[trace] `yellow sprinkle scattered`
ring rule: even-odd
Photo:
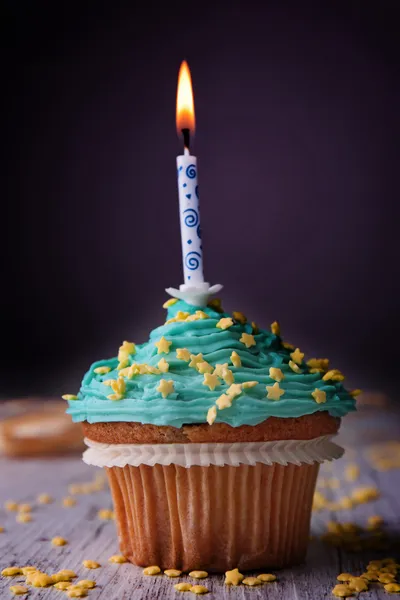
[[[4,527],[0,526],[0,533],[3,533],[4,531]]]
[[[213,391],[217,385],[219,385],[220,382],[218,376],[215,374],[205,373],[204,375],[204,379],[202,383],[204,385],[209,387],[209,389]]]
[[[18,575],[20,575],[22,572],[20,567],[7,567],[1,571],[1,574],[2,576],[11,577]]]
[[[370,582],[378,581],[379,570],[373,571],[374,570],[369,571],[368,569],[368,571],[362,574],[361,577],[362,578]]]
[[[380,494],[378,488],[374,486],[366,486],[362,487],[359,487],[351,491],[351,498],[358,503],[361,504],[369,502],[378,498]]]
[[[259,578],[255,577],[245,577],[242,582],[245,585],[254,587],[252,586],[255,586],[262,585],[262,581]]]
[[[38,496],[37,501],[40,504],[48,504],[52,502],[53,502],[53,498],[48,494],[47,493],[43,493]]]
[[[242,384],[233,384],[227,389],[226,394],[232,398],[234,398],[238,396],[242,393]]]
[[[333,380],[334,381],[343,381],[344,377],[339,370],[335,369],[334,369],[327,371],[322,378],[325,381]]]
[[[111,368],[107,366],[100,366],[94,369],[94,373],[99,374],[106,374],[111,371]]]
[[[122,345],[119,347],[118,360],[122,360],[126,358],[127,358],[128,355],[137,353],[136,352],[136,347],[134,343],[132,342],[127,341],[123,341]]]
[[[296,348],[290,355],[291,358],[296,364],[301,365],[302,362],[304,358],[304,353],[301,352],[299,348]]]
[[[108,399],[114,401],[118,401],[122,399],[123,398],[122,394],[118,393],[114,393],[116,394],[111,394],[107,396]]]
[[[117,368],[118,371],[122,371],[129,366],[129,358],[124,358],[118,363]]]
[[[373,530],[378,529],[383,525],[384,521],[382,517],[378,515],[373,515],[367,518],[367,529],[369,530]]]
[[[188,361],[189,361],[191,356],[189,350],[188,350],[185,348],[177,348],[176,351],[176,357],[181,360]]]
[[[47,587],[53,584],[53,580],[52,577],[44,573],[34,573],[33,576],[31,583],[32,583],[33,587]]]
[[[242,384],[243,389],[248,389],[256,386],[260,382],[254,381],[247,381]]]
[[[280,400],[280,398],[285,392],[285,390],[281,389],[278,382],[277,382],[272,386],[266,386],[267,392],[267,398],[275,401]]]
[[[245,333],[243,333],[239,341],[243,343],[246,347],[247,348],[249,348],[256,345],[256,341],[255,340],[254,335]]]
[[[205,361],[197,363],[197,369],[200,374],[208,373],[212,373],[214,369],[207,361]]]
[[[234,377],[233,373],[230,369],[226,368],[222,370],[222,377],[226,384],[228,385],[232,385],[234,381]]]
[[[197,354],[199,355],[190,354],[190,358],[191,360],[189,364],[189,367],[194,368],[197,370],[197,365],[202,362],[204,362],[204,359],[202,353]]]
[[[96,569],[102,566],[98,562],[91,560],[84,560],[82,563],[84,567],[88,568],[89,569]]]
[[[64,581],[67,579],[72,579],[78,576],[76,574],[73,570],[67,569],[63,569],[51,577],[56,577],[58,581]]]
[[[176,298],[171,298],[164,302],[163,307],[165,309],[170,308],[168,307],[172,306],[178,302],[178,299]]]
[[[76,499],[72,497],[68,496],[70,497],[65,497],[62,501],[63,506],[66,507],[71,507],[76,505]]]
[[[241,367],[242,365],[242,363],[240,357],[236,351],[233,351],[230,357],[233,366],[237,367]]]
[[[378,577],[378,581],[381,583],[386,584],[394,582],[395,578],[396,578],[394,574],[390,573],[381,573]]]
[[[333,595],[334,595],[338,597],[348,597],[353,595],[354,593],[350,588],[348,585],[342,584],[337,584],[332,590]]]
[[[301,373],[301,369],[300,368],[294,361],[290,360],[288,364],[292,371],[296,373]]]
[[[208,593],[209,590],[204,586],[202,585],[192,585],[189,591],[195,594],[204,594]]]
[[[127,562],[127,559],[122,555],[113,555],[107,560],[111,563],[122,564]]]
[[[172,345],[172,341],[168,341],[163,335],[159,341],[154,343],[154,344],[157,348],[157,353],[159,354],[164,353],[168,354],[170,351],[170,346]]]
[[[158,368],[161,372],[165,373],[169,371],[169,363],[164,359],[166,358],[162,358],[158,363]]]
[[[123,377],[119,376],[117,380],[112,380],[111,387],[115,394],[119,394],[123,395],[125,393],[126,389],[126,385],[125,381]]]
[[[366,580],[361,577],[353,577],[350,581],[348,585],[350,589],[358,593],[365,591],[368,591],[368,585],[366,581]]]
[[[360,469],[358,465],[354,463],[353,463],[346,465],[344,472],[346,480],[351,482],[356,481],[359,477],[360,473]]]
[[[76,585],[85,589],[92,589],[96,587],[96,582],[92,580],[85,579],[77,582]]]
[[[37,569],[35,569],[35,571],[30,572],[25,575],[26,579],[25,583],[31,585],[33,580],[33,579],[36,575],[42,573]]]
[[[354,577],[352,574],[348,573],[342,573],[337,576],[337,580],[341,582],[349,582]]]
[[[32,521],[32,517],[30,513],[19,513],[16,518],[16,521],[22,523],[27,523]]]
[[[233,311],[232,314],[233,319],[237,322],[241,323],[242,325],[246,324],[247,320],[247,318],[242,312],[238,311]]]
[[[311,368],[315,368],[319,370],[326,371],[328,370],[329,366],[329,359],[325,358],[312,358],[307,361],[307,366]]]
[[[100,509],[97,514],[98,517],[102,520],[112,520],[114,517],[114,513],[112,510],[108,509]]]
[[[232,406],[232,398],[225,394],[223,394],[217,399],[216,404],[220,410],[222,410],[228,408]]]
[[[159,385],[156,389],[157,389],[157,391],[161,393],[163,398],[165,398],[174,391],[174,384],[173,380],[169,380],[161,379]]]
[[[200,579],[208,577],[208,572],[199,570],[196,570],[189,572],[189,576],[196,579]]]
[[[174,569],[168,569],[164,571],[164,573],[165,575],[171,578],[179,577],[182,573],[182,571]]]
[[[23,595],[28,593],[28,588],[22,585],[14,585],[9,588],[11,592],[15,595]]]
[[[54,583],[53,586],[55,588],[62,591],[65,591],[72,586],[71,582],[69,581],[59,581],[61,582]]]
[[[153,576],[158,574],[162,571],[161,570],[158,566],[149,566],[143,569],[143,574],[147,576]]]
[[[191,591],[192,587],[193,586],[189,583],[182,583],[175,584],[174,587],[176,590],[182,592]]]
[[[292,344],[284,341],[282,341],[282,346],[286,349],[290,350],[294,350],[295,348],[296,347]]]
[[[325,403],[326,401],[326,392],[317,388],[316,387],[313,393],[311,394],[314,399],[316,403],[320,404],[321,403]]]
[[[276,575],[272,574],[261,574],[256,577],[259,579],[263,582],[275,582],[277,578]]]
[[[278,322],[276,321],[275,321],[271,324],[270,329],[271,327],[271,333],[277,336],[280,336],[280,326]]]
[[[18,507],[18,512],[23,513],[28,513],[32,511],[32,507],[30,504],[26,503],[22,504],[21,503]]]
[[[257,335],[259,332],[260,331],[258,326],[257,325],[253,320],[251,323],[252,329],[252,333],[255,335]]]
[[[351,391],[350,390],[350,394],[352,397],[356,397],[359,396],[362,392],[362,390],[360,389],[355,389]]]
[[[238,586],[243,581],[244,577],[244,575],[240,573],[238,568],[236,568],[228,572],[227,570],[225,573],[225,582],[224,580],[225,585],[231,585]]]
[[[269,370],[269,377],[278,382],[282,381],[285,377],[281,369],[273,367],[272,366]]]
[[[80,586],[74,585],[76,586],[70,586],[67,591],[67,596],[70,598],[76,598],[85,597],[89,594],[87,594],[87,589],[84,588]]]
[[[52,537],[51,544],[55,546],[63,546],[67,544],[67,539],[66,541],[63,537],[57,536],[53,538]]]
[[[214,375],[215,373],[217,376],[222,378],[223,371],[227,369],[228,367],[228,363],[223,363],[225,364],[216,364],[214,371]]]
[[[230,327],[234,325],[232,318],[228,317],[229,318],[221,318],[216,325],[216,327],[220,329],[225,330]]]
[[[73,394],[64,394],[63,396],[62,394],[62,399],[67,401],[71,401],[78,400],[78,396]]]
[[[389,592],[390,593],[399,593],[400,591],[400,584],[396,583],[389,583],[385,585],[384,586],[385,591]]]
[[[32,566],[24,566],[26,567],[22,567],[21,570],[22,574],[26,576],[27,575],[30,573],[37,572],[38,570],[36,567]]]
[[[209,425],[212,425],[216,419],[217,413],[217,411],[216,406],[213,406],[208,410],[207,415],[207,421]]]

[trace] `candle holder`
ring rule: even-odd
[[[195,306],[204,307],[206,306],[210,297],[223,289],[222,284],[217,284],[210,286],[208,282],[202,282],[193,286],[186,284],[180,284],[179,290],[174,288],[167,288],[166,292],[171,296],[178,299],[183,300],[188,304]]]

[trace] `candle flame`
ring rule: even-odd
[[[186,61],[183,61],[180,67],[178,79],[177,97],[176,104],[176,125],[178,134],[181,135],[182,129],[189,129],[191,134],[193,134],[195,130],[195,118],[193,94],[190,70]]]

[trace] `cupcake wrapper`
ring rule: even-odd
[[[121,551],[131,562],[140,566],[157,565],[163,569],[172,568],[187,570],[201,568],[211,572],[218,572],[237,567],[242,570],[277,568],[301,562],[305,556],[308,540],[312,501],[319,467],[317,463],[297,465],[264,464],[231,466],[198,466],[184,467],[173,464],[168,465],[111,467],[107,469],[114,504]]]
[[[83,453],[83,460],[88,464],[101,467],[118,467],[146,465],[153,466],[157,464],[166,466],[173,464],[186,467],[215,465],[220,466],[227,465],[231,466],[265,464],[296,465],[307,464],[340,458],[343,453],[343,449],[331,441],[334,436],[326,435],[309,440],[282,440],[266,442],[236,443],[143,444],[107,444],[95,442],[86,438],[85,442],[89,448]]]

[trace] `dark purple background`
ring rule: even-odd
[[[122,339],[145,341],[148,330],[163,321],[164,288],[182,283],[175,158],[182,149],[175,132],[175,101],[177,72],[182,58],[188,59],[193,76],[198,129],[193,150],[199,161],[206,280],[225,284],[224,301],[227,310],[241,310],[264,327],[279,318],[285,337],[313,355],[326,355],[349,376],[349,385],[390,389],[400,365],[398,275],[399,271],[398,168],[394,154],[398,147],[397,2],[260,2],[226,2],[144,3],[135,9],[128,3],[82,3],[79,9],[69,3],[7,2],[5,15],[3,89],[6,102],[6,192],[3,197],[2,343],[2,394],[75,392],[89,361],[115,354]]]

